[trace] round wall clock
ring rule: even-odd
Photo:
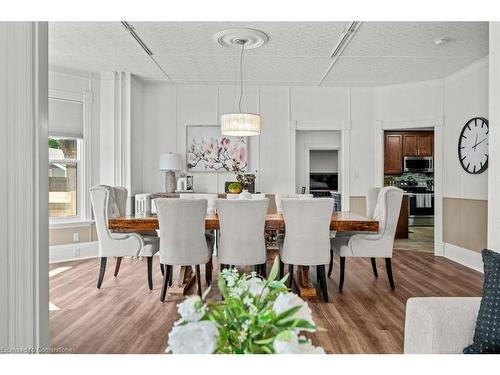
[[[488,135],[489,131],[488,122],[485,118],[477,117],[469,120],[463,128],[460,134],[458,144],[458,155],[461,165],[465,171],[471,174],[479,174],[485,171],[488,166]]]

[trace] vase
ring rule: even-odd
[[[244,189],[239,195],[239,199],[252,199],[252,195],[248,190]]]

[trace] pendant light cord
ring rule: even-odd
[[[239,112],[242,113],[241,105],[242,101],[243,93],[243,55],[244,51],[245,41],[242,41],[241,44],[242,45],[240,57],[240,94],[238,106],[239,108]]]

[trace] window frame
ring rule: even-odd
[[[73,224],[77,225],[93,223],[91,212],[90,194],[91,180],[91,121],[92,115],[91,108],[93,97],[91,91],[83,91],[79,92],[49,89],[49,99],[76,102],[83,105],[83,137],[73,137],[62,134],[49,134],[49,138],[77,139],[77,154],[78,158],[77,165],[77,215],[64,217],[49,217],[49,227],[53,228],[69,226]],[[49,160],[49,164],[53,160]]]

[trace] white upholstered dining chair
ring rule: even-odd
[[[331,243],[332,249],[334,254],[340,257],[340,274],[339,289],[342,290],[344,281],[345,267],[345,261],[346,257],[367,257],[372,258],[372,266],[375,277],[378,277],[375,260],[378,257],[385,258],[386,268],[390,285],[393,290],[395,286],[392,271],[392,261],[394,239],[402,201],[403,190],[395,187],[385,187],[380,189],[372,218],[379,220],[379,231],[375,234],[357,234],[347,237],[332,238]]]
[[[214,236],[205,232],[205,220],[207,209],[207,199],[179,199],[157,198],[156,202],[160,231],[160,264],[165,268],[163,284],[160,300],[164,301],[173,270],[173,266],[195,266],[195,271],[198,294],[201,298],[200,264],[204,264],[207,285],[211,283],[212,267],[212,253],[214,242]]]
[[[328,303],[328,295],[325,270],[325,264],[329,262],[330,239],[330,229],[332,214],[334,206],[334,200],[330,198],[310,198],[308,199],[282,199],[284,222],[285,220],[285,235],[278,235],[278,241],[280,260],[280,279],[284,275],[284,263],[289,264],[289,273],[288,284],[290,288],[292,284],[294,265],[309,266],[317,266],[317,277],[322,289],[324,301]]]
[[[142,256],[147,258],[147,270],[148,286],[151,291],[153,287],[152,274],[152,264],[153,256],[158,250],[158,238],[153,236],[142,236],[136,233],[111,233],[107,227],[108,218],[120,217],[126,215],[126,211],[127,189],[123,187],[113,187],[105,185],[98,185],[90,189],[91,200],[94,214],[98,239],[98,247],[100,262],[100,270],[98,279],[97,288],[101,288],[106,269],[107,257],[117,257],[114,276],[117,277],[123,256]]]
[[[371,187],[367,193],[365,205],[366,213],[366,217],[370,219],[374,217],[373,216],[379,193],[381,188],[377,187]],[[332,238],[337,237],[335,238],[344,237],[349,237],[357,233],[349,232],[334,232]],[[332,277],[331,276],[333,269],[333,260],[334,254],[333,249],[331,249],[329,269],[328,270],[328,277]],[[372,267],[375,277],[378,278],[378,274],[377,270],[376,261],[374,257],[372,257],[371,260]]]
[[[218,194],[214,193],[181,193],[179,196],[180,199],[206,199],[207,201],[207,214],[211,214],[216,213],[216,202],[218,198]]]
[[[313,198],[313,194],[276,194],[275,197],[275,201],[278,214],[283,212],[282,201],[284,199],[308,199]]]
[[[222,270],[226,266],[247,266],[251,265],[259,267],[259,272],[264,278],[266,275],[266,246],[264,229],[269,200],[266,198],[262,199],[250,200],[235,200],[219,199],[217,203],[220,228],[220,240],[218,252],[218,259]]]

